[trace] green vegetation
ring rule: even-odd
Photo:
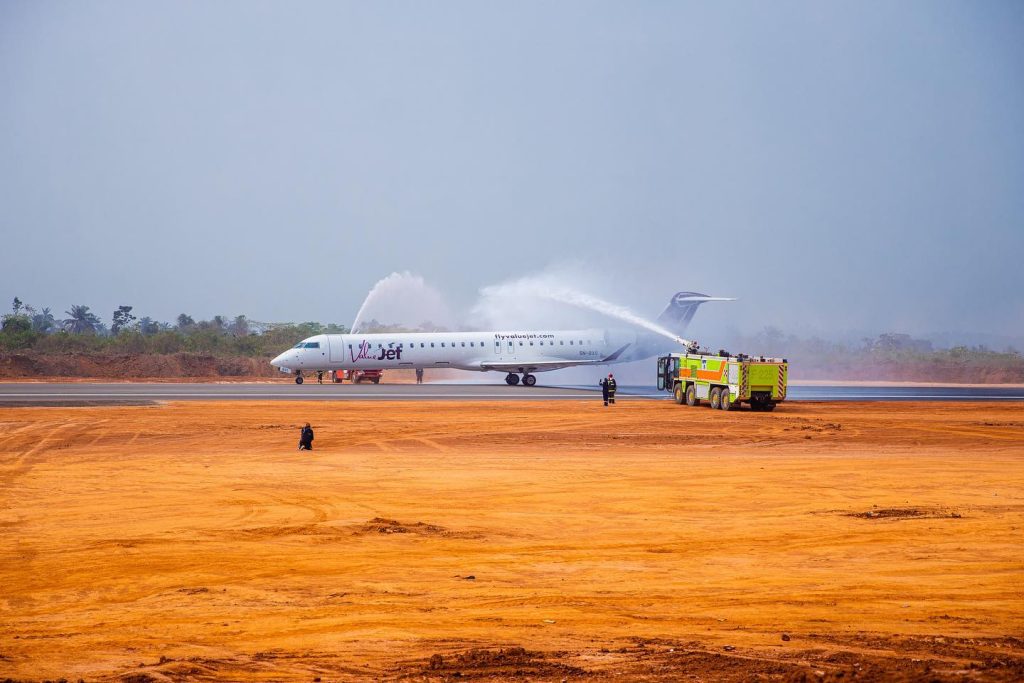
[[[64,314],[68,317],[58,321],[46,307],[38,311],[15,297],[11,313],[3,316],[0,326],[0,351],[30,350],[42,354],[78,353],[154,354],[195,353],[226,356],[272,357],[304,338],[321,333],[346,333],[348,328],[334,324],[325,325],[315,322],[274,324],[252,322],[242,314],[230,320],[225,315],[198,321],[184,313],[178,316],[174,325],[145,316],[138,318],[132,313],[133,306],[120,306],[113,312],[110,329],[86,305],[74,305]]]

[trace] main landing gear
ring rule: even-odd
[[[536,385],[536,376],[528,373],[524,373],[522,379],[523,385],[531,387]],[[514,373],[508,373],[505,379],[506,383],[511,386],[519,385],[520,379],[518,375]]]

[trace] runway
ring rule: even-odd
[[[597,389],[586,387],[512,387],[502,384],[440,383],[414,384],[346,384],[238,383],[72,383],[23,382],[19,383],[0,383],[0,406],[52,405],[57,406],[93,405],[146,405],[163,401],[227,400],[232,401],[381,401],[429,400],[484,401],[561,400],[597,400]],[[991,387],[937,386],[920,387],[866,386],[806,386],[790,386],[789,401],[1024,401],[1024,389],[998,386]],[[668,394],[656,391],[653,387],[620,386],[619,395],[628,399],[669,400]]]
[[[487,401],[536,400],[594,400],[596,391],[556,387],[512,387],[505,385],[465,384],[357,384],[353,384],[232,383],[0,383],[0,405],[12,406],[21,405],[144,405],[162,401],[226,400],[273,401],[432,400]]]

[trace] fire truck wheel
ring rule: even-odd
[[[710,392],[710,404],[712,409],[720,409],[720,391],[719,387],[713,387]]]
[[[681,405],[686,402],[686,398],[683,386],[681,383],[677,383],[674,388],[674,397],[677,404]]]
[[[723,388],[720,395],[720,407],[723,411],[727,411],[731,410],[733,404],[730,399],[729,389]]]
[[[535,386],[537,381],[535,376],[531,374],[524,374],[522,380],[522,381],[525,386],[531,387]]]
[[[373,379],[373,383],[375,384],[379,384],[380,382],[380,377],[376,377]]]
[[[686,404],[691,407],[699,405],[700,401],[696,396],[695,386],[692,384],[687,385],[685,394],[686,398]]]
[[[297,375],[295,379],[295,383],[300,385],[302,384],[304,380],[302,376],[301,375]]]
[[[770,403],[763,404],[761,409],[766,412],[770,412],[774,410],[777,404],[773,403],[769,402]]]

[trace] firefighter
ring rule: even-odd
[[[602,394],[605,407],[609,406],[609,404],[614,405],[615,399],[616,383],[612,374],[610,372],[607,378],[603,378],[599,383],[602,389]]]
[[[312,450],[312,443],[314,439],[314,433],[310,423],[306,423],[304,427],[301,429],[298,450]]]
[[[324,374],[322,370],[318,370],[317,372],[317,376],[318,384],[323,384],[323,374]]]

